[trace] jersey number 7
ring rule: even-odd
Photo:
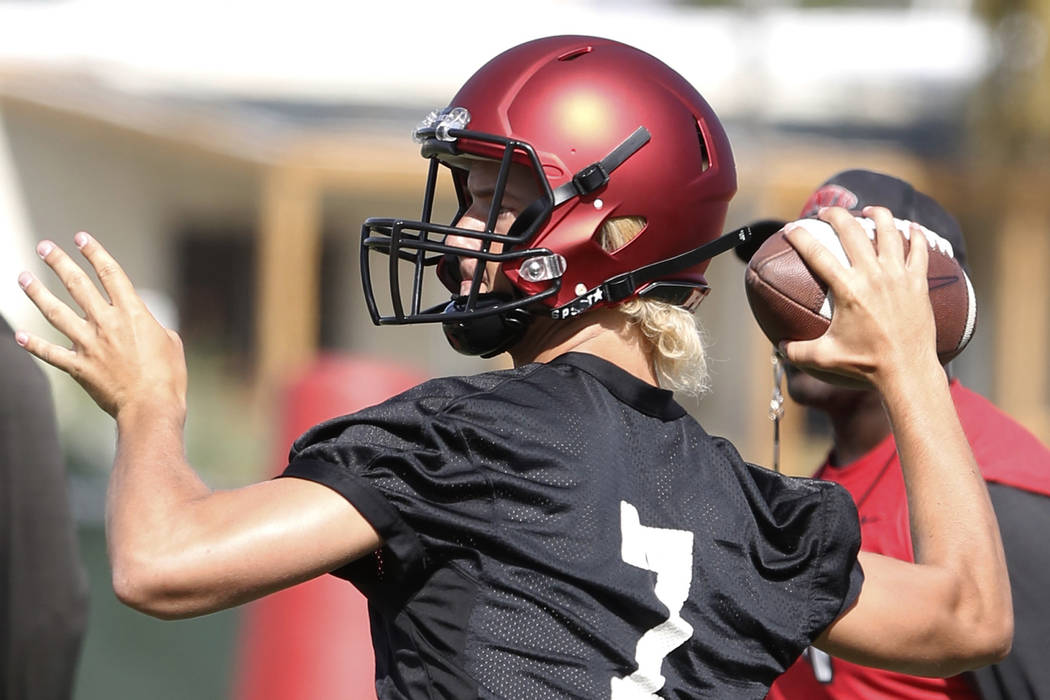
[[[681,610],[688,596],[693,572],[693,533],[689,531],[642,526],[637,508],[621,500],[622,558],[626,563],[656,573],[654,595],[669,609],[668,619],[645,632],[638,642],[635,657],[638,669],[626,677],[614,677],[611,681],[611,700],[657,700],[656,692],[663,687],[666,680],[660,671],[664,658],[692,636],[693,627],[681,617]]]

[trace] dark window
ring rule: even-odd
[[[177,239],[177,298],[180,332],[186,345],[200,351],[227,355],[243,364],[247,371],[254,343],[255,270],[256,240],[246,228],[241,230],[192,227],[183,230]]]

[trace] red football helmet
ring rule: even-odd
[[[714,111],[690,84],[657,58],[619,42],[587,36],[558,36],[528,42],[500,54],[474,73],[445,109],[430,114],[413,134],[431,163],[421,221],[371,218],[362,230],[362,273],[369,311],[376,324],[442,322],[454,346],[469,354],[494,355],[513,345],[534,313],[563,318],[638,295],[654,297],[692,308],[708,289],[703,274],[710,257],[740,241],[703,247],[719,237],[737,179],[729,142]],[[471,163],[478,157],[502,162],[486,232],[456,228],[456,222],[472,203],[465,181]],[[510,163],[526,164],[536,176],[540,197],[520,213],[508,234],[496,234],[494,228]],[[460,207],[457,218],[448,226],[430,222],[438,167],[449,167]],[[616,251],[603,250],[596,235],[607,218],[638,216],[646,222],[640,234]],[[381,313],[371,286],[370,252],[387,254],[392,313]],[[484,261],[497,261],[518,294],[514,297],[478,293]],[[422,309],[423,267],[439,267],[438,276],[454,294],[452,301]],[[470,293],[460,296],[456,265],[446,263],[468,255],[479,260]],[[480,241],[480,251],[450,246],[443,241],[450,235]],[[412,278],[412,293],[402,296],[401,276]],[[399,261],[415,269],[403,276]],[[497,239],[502,245],[496,253],[490,248]]]

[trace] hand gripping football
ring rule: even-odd
[[[821,336],[830,324],[835,304],[825,284],[814,275],[784,236],[782,229],[765,241],[750,260],[745,275],[745,288],[753,314],[763,332],[775,345],[784,340],[808,340]],[[962,351],[973,335],[976,319],[976,300],[972,286],[965,272],[953,256],[950,242],[925,228],[921,228],[930,245],[928,272],[929,291],[935,319],[937,352],[943,365]],[[803,219],[793,223],[807,228],[844,266],[850,264],[837,235],[828,223],[815,219]],[[905,252],[909,246],[909,221],[893,219],[905,239]],[[874,242],[875,225],[872,219],[856,217]]]

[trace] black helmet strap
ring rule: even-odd
[[[608,182],[611,173],[643,146],[651,140],[651,134],[645,126],[639,126],[634,132],[602,159],[578,171],[571,180],[553,190],[553,205],[556,207],[574,197],[588,194],[597,190]]]
[[[551,310],[551,317],[561,319],[577,315],[599,302],[612,303],[628,298],[644,285],[696,265],[745,243],[750,240],[753,234],[750,228],[745,226],[728,233],[699,247],[668,259],[650,264],[610,278],[597,286],[581,294],[566,304]]]

